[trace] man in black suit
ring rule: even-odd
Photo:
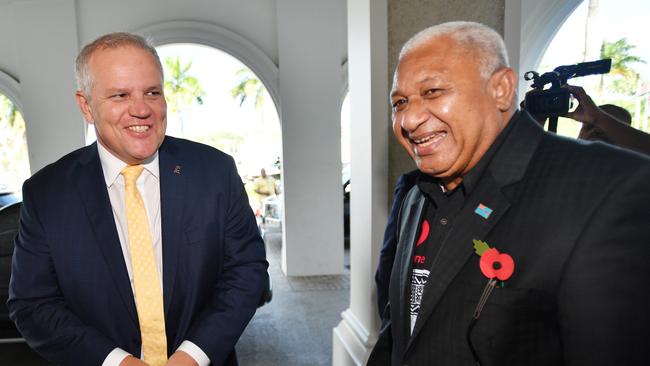
[[[24,183],[20,230],[16,241],[8,303],[11,317],[30,346],[49,361],[59,365],[181,366],[236,365],[235,345],[255,311],[266,282],[266,263],[263,243],[232,157],[208,146],[166,136],[166,104],[163,91],[163,70],[155,48],[141,37],[126,33],[111,33],[84,47],[77,59],[78,90],[76,98],[84,118],[95,127],[97,142],[73,152],[39,171]]]
[[[422,172],[407,195],[399,216],[396,254],[389,287],[389,304],[380,336],[369,358],[368,365],[633,365],[650,364],[650,353],[647,348],[650,337],[650,207],[650,161],[646,157],[601,143],[578,142],[547,133],[525,112],[516,110],[516,78],[508,63],[503,39],[488,27],[472,22],[451,22],[424,30],[407,42],[401,52],[391,94],[395,135]]]

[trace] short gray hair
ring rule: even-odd
[[[436,37],[441,36],[449,36],[461,46],[471,50],[475,50],[478,60],[480,74],[486,81],[498,68],[509,67],[508,55],[503,38],[495,31],[487,26],[480,23],[463,21],[454,21],[432,26],[421,31],[409,39],[402,48],[399,55],[399,62],[409,52]]]
[[[156,50],[151,39],[125,32],[117,32],[104,35],[98,38],[83,48],[78,55],[75,62],[75,73],[77,84],[77,88],[83,92],[88,97],[90,97],[93,81],[93,75],[89,72],[88,63],[91,57],[96,51],[106,49],[114,49],[126,46],[131,46],[146,51],[152,55],[161,71],[161,75],[163,75],[163,68]]]

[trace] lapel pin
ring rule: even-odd
[[[180,175],[181,173],[181,167],[180,165],[176,165],[173,171],[174,174]]]
[[[485,219],[488,219],[491,214],[494,211],[480,202],[479,204],[475,210],[474,212]]]

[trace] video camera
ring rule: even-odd
[[[557,122],[557,117],[566,114],[570,108],[570,92],[565,86],[569,79],[583,76],[608,73],[611,68],[611,59],[603,59],[601,60],[581,63],[556,67],[553,71],[545,73],[541,75],[534,71],[529,71],[524,74],[524,78],[528,81],[533,80],[531,87],[534,89],[526,93],[524,105],[526,110],[533,115],[540,115],[554,117]],[[548,89],[544,89],[549,82],[551,85]]]

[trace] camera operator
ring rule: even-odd
[[[570,118],[583,123],[579,136],[580,139],[595,141],[603,141],[621,147],[650,155],[650,135],[634,128],[630,125],[630,121],[615,115],[616,112],[608,106],[597,106],[592,99],[585,91],[582,87],[567,85],[567,87],[571,93],[578,101],[579,105],[575,110],[566,114],[565,117]]]

